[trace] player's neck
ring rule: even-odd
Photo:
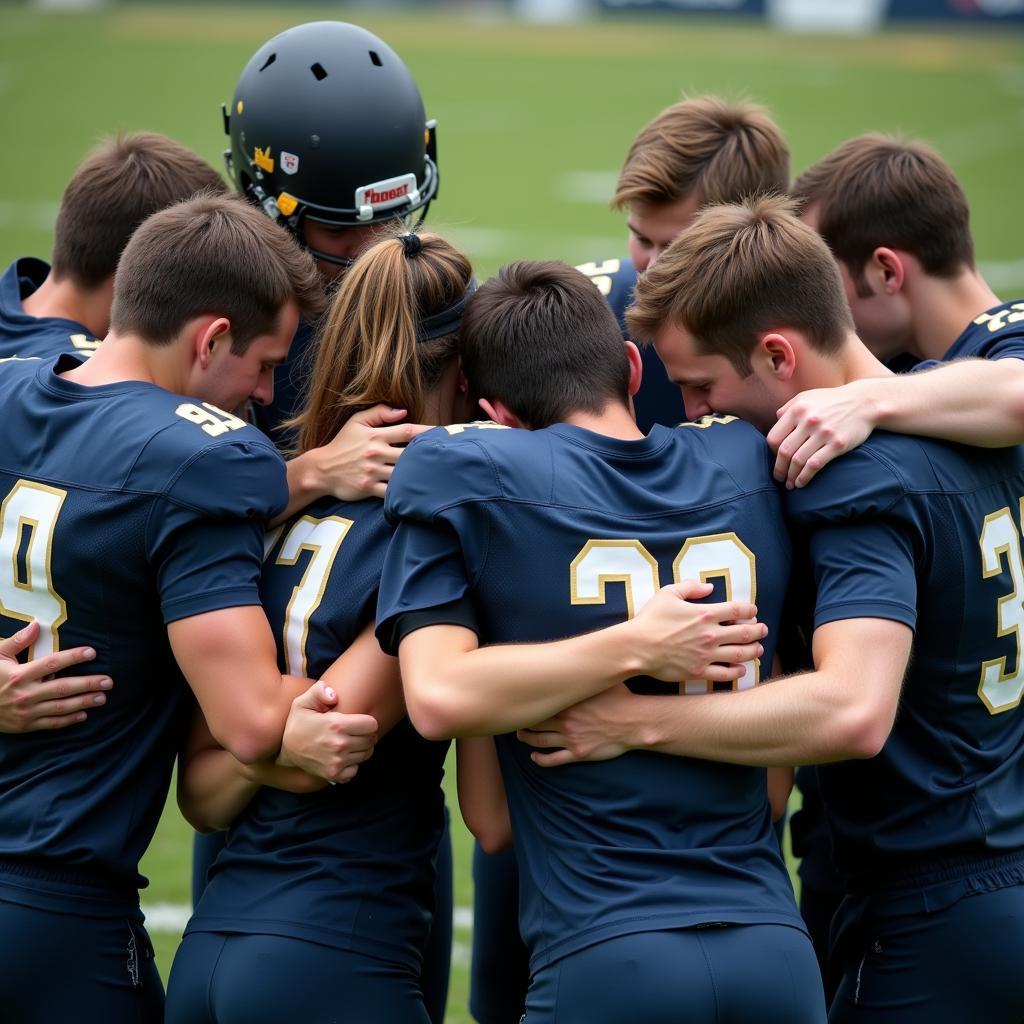
[[[872,353],[856,334],[850,332],[839,351],[826,355],[815,352],[809,360],[806,354],[793,380],[798,392],[809,389],[838,387],[856,380],[877,377],[893,376],[892,372]]]
[[[110,332],[89,360],[62,375],[71,381],[86,387],[133,381],[151,383],[173,392],[184,393],[184,380],[180,366],[180,358],[174,344],[158,346],[148,344],[138,337],[130,334],[122,335]]]
[[[600,413],[576,412],[565,417],[564,422],[605,436],[623,440],[636,440],[645,436],[636,423],[630,410],[624,405],[618,402],[610,402]]]
[[[82,325],[95,337],[102,338],[108,329],[112,299],[112,278],[95,289],[82,289],[67,278],[57,281],[51,271],[38,289],[22,301],[22,309],[27,315],[39,318],[59,318],[73,321]]]
[[[951,346],[972,320],[985,311],[1000,304],[1000,300],[976,270],[969,269],[951,279],[944,279],[922,275],[914,282],[911,298],[915,347],[916,353],[924,359],[943,359]]]

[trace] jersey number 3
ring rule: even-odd
[[[570,565],[570,591],[572,604],[605,604],[605,588],[608,583],[624,584],[628,618],[632,618],[661,586],[657,561],[639,540],[598,539],[588,541]],[[683,545],[673,562],[673,578],[676,584],[687,578],[706,582],[719,577],[725,581],[726,599],[753,603],[756,599],[755,556],[734,532],[690,538]],[[759,680],[759,662],[745,662],[746,673],[734,685],[741,689],[752,688]],[[713,689],[709,680],[685,680],[680,689],[682,693],[705,693]]]
[[[51,654],[60,649],[58,631],[67,618],[66,603],[54,588],[51,576],[52,545],[58,516],[67,494],[64,490],[20,479],[0,505],[0,614],[25,622],[38,621],[40,628],[39,638],[27,654],[30,659]]]

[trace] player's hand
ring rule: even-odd
[[[714,681],[733,681],[744,675],[743,663],[758,658],[764,652],[759,642],[767,633],[767,627],[756,621],[756,606],[748,602],[731,601],[707,604],[694,604],[691,600],[705,597],[713,591],[711,584],[686,581],[661,588],[625,626],[635,638],[635,651],[643,658],[640,672],[666,682],[678,682],[688,679],[706,679]]]
[[[325,490],[341,500],[358,500],[371,496],[383,497],[394,466],[408,442],[431,427],[424,425],[400,422],[406,415],[406,411],[380,404],[351,417],[333,439],[317,451],[317,465]]]
[[[359,765],[371,756],[377,740],[378,723],[371,715],[351,715],[331,710],[337,704],[337,693],[329,686],[319,681],[293,701],[285,727],[278,763],[284,767],[295,767],[333,783],[349,782],[356,774]]]
[[[555,767],[580,761],[602,761],[617,757],[635,745],[630,718],[632,701],[643,699],[632,694],[624,684],[619,684],[563,711],[547,721],[517,732],[518,739],[529,745],[543,750],[531,753],[531,759],[541,767]]]
[[[778,410],[778,421],[767,436],[767,441],[776,454],[774,477],[788,488],[803,487],[829,462],[863,443],[876,427],[872,405],[854,382],[838,387],[805,391],[795,397]]]
[[[20,665],[16,657],[38,638],[39,626],[34,621],[10,638],[0,641],[0,733],[20,733],[64,728],[85,721],[88,711],[103,705],[106,701],[105,692],[113,686],[112,681],[106,675],[64,676],[54,679],[54,674],[95,658],[95,651],[87,647],[79,647],[44,656]]]

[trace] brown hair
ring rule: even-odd
[[[420,322],[455,305],[465,294],[473,273],[468,259],[436,233],[417,236],[393,237],[380,241],[361,255],[344,275],[321,329],[306,408],[288,424],[299,427],[298,449],[304,452],[323,445],[333,437],[351,415],[380,402],[407,410],[412,422],[422,417],[424,393],[436,384],[448,363],[457,355],[455,323],[450,332],[425,342],[417,339]],[[418,247],[409,238],[418,238]]]
[[[477,396],[500,400],[526,425],[535,429],[552,425],[579,411],[598,413],[611,401],[628,401],[629,370],[621,331],[607,303],[590,279],[562,262],[521,262],[506,265],[470,299],[459,338],[464,371]]]
[[[805,207],[817,207],[818,229],[838,259],[843,260],[862,298],[869,294],[863,272],[876,247],[886,246],[913,254],[927,274],[947,278],[975,265],[967,199],[950,166],[932,149],[923,143],[870,132],[847,141],[798,177],[791,194]]]
[[[283,229],[239,196],[227,195],[201,195],[153,214],[137,229],[125,249],[115,276],[110,328],[117,333],[133,333],[154,346],[170,343],[190,319],[205,314],[224,315],[231,323],[232,353],[241,356],[256,337],[275,331],[283,307],[292,300],[305,315],[314,315],[323,307],[323,291],[313,258]]]
[[[56,223],[52,265],[55,280],[68,278],[80,288],[96,288],[115,273],[120,255],[136,227],[151,214],[198,192],[225,193],[229,190],[220,175],[200,157],[181,144],[157,133],[134,133],[110,140],[97,147],[78,169],[64,191]]]
[[[750,355],[759,334],[774,328],[797,327],[820,352],[835,352],[854,327],[836,263],[819,235],[795,217],[793,201],[779,197],[762,197],[740,204],[714,206],[704,209],[636,284],[635,303],[625,314],[631,336],[648,338],[669,321],[690,332],[702,353],[724,355],[743,376],[751,372]]]
[[[731,103],[711,96],[686,99],[664,110],[640,132],[630,147],[611,204],[613,208],[620,209],[638,203],[663,205],[696,195],[698,205],[737,201],[746,197],[768,192],[785,193],[789,183],[789,150],[780,132],[765,108],[749,103]]]

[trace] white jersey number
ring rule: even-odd
[[[322,601],[328,578],[341,545],[353,524],[352,520],[337,516],[320,519],[304,515],[288,531],[275,560],[276,565],[294,566],[303,552],[309,552],[311,556],[300,581],[293,589],[286,611],[284,627],[284,644],[286,671],[290,674],[304,676],[308,675],[306,645],[310,619]]]
[[[1024,659],[1022,655],[1022,631],[1024,627],[1024,564],[1021,551],[1020,532],[1008,507],[1004,508],[985,517],[980,539],[983,579],[1002,574],[1004,556],[1013,587],[1013,591],[997,601],[997,636],[1014,636],[1016,650],[1013,670],[1008,670],[1006,656],[982,662],[978,695],[992,715],[1016,708],[1024,695]],[[1024,499],[1021,499],[1021,513],[1024,517]]]
[[[639,540],[596,539],[588,541],[570,565],[570,598],[572,605],[604,604],[606,584],[622,582],[625,592],[628,618],[632,618],[661,586],[657,561]],[[734,532],[690,538],[684,543],[673,563],[673,579],[677,584],[684,579],[695,579],[706,582],[719,577],[725,582],[726,600],[754,602],[756,598],[756,561],[754,555]],[[751,688],[759,681],[759,661],[743,663],[747,671],[734,685],[741,689]],[[713,688],[709,680],[687,680],[680,686],[683,693],[705,693]]]
[[[66,603],[54,588],[51,576],[52,545],[57,519],[67,494],[64,490],[20,479],[0,506],[0,613],[25,622],[38,621],[40,626],[39,638],[28,652],[29,659],[54,653],[60,649],[58,630],[67,618]]]

